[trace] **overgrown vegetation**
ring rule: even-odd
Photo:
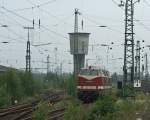
[[[91,109],[88,116],[87,120],[97,120],[101,119],[100,120],[106,119],[106,117],[105,119],[106,115],[108,120],[110,119],[113,120],[114,116],[115,118],[114,114],[117,110],[115,105],[115,101],[110,97],[106,96],[108,97],[103,97],[103,98],[98,100]]]
[[[38,77],[42,75],[35,75],[28,73],[17,71],[13,69],[11,69],[6,72],[2,74],[0,74],[0,107],[7,107],[7,106],[15,104],[16,101],[20,102],[31,98],[32,97],[36,95],[45,89],[60,89],[65,90],[68,94],[72,96],[76,96],[76,82],[71,74],[66,74],[60,75],[52,73],[50,73],[45,77],[43,74],[41,78],[40,77]],[[147,102],[149,98],[142,93],[140,93],[136,94],[135,102],[134,100],[124,100],[118,97],[117,94],[117,90],[113,87],[111,96],[107,96],[99,98],[89,109],[84,108],[80,102],[73,99],[70,101],[72,102],[68,101],[65,104],[62,100],[58,106],[62,107],[62,106],[66,108],[66,110],[64,116],[64,120],[132,120],[137,118],[136,113],[142,113],[147,105]],[[48,104],[44,102],[45,103],[40,103],[37,110],[33,113],[33,118],[36,120],[47,120],[47,115],[50,109],[51,109],[48,105]]]
[[[0,107],[4,107],[7,106],[12,105],[23,100],[25,98],[30,97],[34,95],[39,93],[42,88],[42,85],[40,80],[34,79],[32,74],[30,73],[19,72],[13,69],[9,69],[8,71],[0,75]]]
[[[66,91],[66,93],[71,94],[69,95],[75,96],[76,92],[75,91],[75,82],[71,74],[66,74],[60,75],[53,73],[49,73],[48,75],[44,74],[35,74],[23,72],[18,71],[14,69],[9,69],[9,70],[5,72],[0,74],[0,107],[6,107],[14,104],[17,102],[25,101],[26,100],[40,93],[46,89],[61,89]]]
[[[81,105],[70,104],[67,109],[64,115],[64,120],[87,120],[85,119],[86,115],[84,110],[81,106]]]
[[[47,77],[46,76],[45,87],[49,86],[50,88],[57,89],[61,89],[65,90],[68,94],[72,96],[76,96],[76,81],[74,79],[72,74],[65,74],[59,75],[55,73],[49,73]]]
[[[121,98],[116,99],[116,97],[112,96],[106,96],[98,99],[90,108],[86,109],[86,107],[85,107],[80,104],[69,104],[69,106],[65,113],[64,120],[133,120],[137,119],[139,113],[143,113],[144,110],[147,105],[147,102],[149,98],[147,98],[144,94],[140,93],[139,93],[135,100],[131,100],[119,99]]]
[[[49,104],[46,102],[42,102],[38,104],[38,107],[36,111],[34,111],[32,117],[33,115],[33,120],[48,120],[48,114],[51,109],[51,107],[47,105]]]

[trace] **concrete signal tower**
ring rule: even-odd
[[[75,77],[77,76],[81,68],[84,67],[85,59],[85,55],[89,54],[88,53],[89,39],[89,34],[91,33],[79,32],[78,31],[78,15],[80,15],[80,11],[79,13],[78,9],[75,9],[75,22],[74,31],[73,33],[69,33],[70,41],[70,52],[73,56],[74,64],[74,73]]]

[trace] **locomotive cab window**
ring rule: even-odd
[[[80,72],[81,75],[89,75],[93,76],[98,75],[98,70],[90,69],[91,70],[87,69],[82,69]]]

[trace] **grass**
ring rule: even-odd
[[[137,113],[143,114],[143,112],[146,107],[149,103],[149,96],[146,96],[142,93],[138,93],[135,99],[135,101],[133,100],[126,100],[119,98],[115,97],[113,93],[113,96],[105,97],[102,99],[97,100],[91,107],[86,110],[85,109],[82,105],[82,103],[74,98],[75,97],[70,97],[69,99],[60,101],[49,108],[48,106],[42,103],[39,106],[38,110],[33,114],[34,118],[34,120],[46,120],[47,118],[47,111],[58,108],[66,108],[63,120],[136,120],[137,116]]]

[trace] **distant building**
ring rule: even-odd
[[[0,66],[0,74],[5,72],[10,69],[16,69],[14,68],[1,65]]]
[[[6,71],[10,68],[2,65],[1,65],[0,66],[0,73],[6,72]]]

